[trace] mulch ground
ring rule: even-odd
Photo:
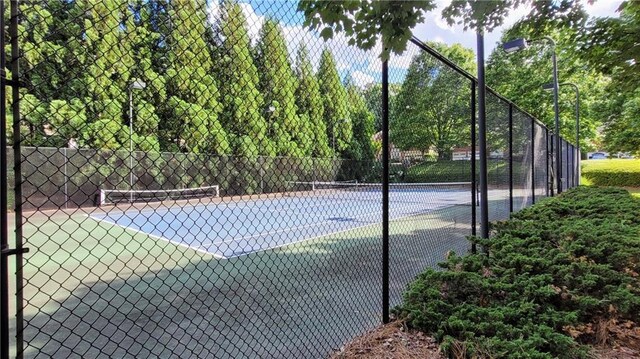
[[[379,327],[360,336],[332,354],[331,359],[348,359],[352,358],[365,359],[407,359],[411,358],[440,359],[446,358],[440,351],[435,340],[421,332],[408,329],[402,322],[397,321]],[[609,337],[594,347],[593,353],[595,358],[602,359],[635,359],[640,358],[640,327],[626,322],[608,326]]]

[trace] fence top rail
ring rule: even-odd
[[[415,36],[414,36],[409,40],[414,44],[451,68],[475,84],[478,82],[477,78],[470,73],[463,69],[440,53]],[[486,87],[487,91],[505,102],[514,108],[532,119],[539,125],[547,129],[547,126],[538,119],[520,107],[512,101],[500,94],[495,90],[488,86]],[[553,133],[553,131],[549,129],[549,131]]]

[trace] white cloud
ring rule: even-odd
[[[359,70],[352,73],[351,72],[351,77],[354,82],[355,85],[360,87],[363,88],[367,85],[371,83],[376,82],[375,81],[374,77]]]

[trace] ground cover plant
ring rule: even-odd
[[[616,336],[612,328],[621,325],[635,329],[640,321],[640,282],[638,278],[640,255],[640,201],[622,189],[581,187],[541,202],[514,215],[511,220],[495,224],[492,239],[477,241],[485,251],[463,257],[451,254],[440,270],[428,269],[411,284],[405,294],[403,303],[393,311],[411,327],[433,335],[439,341],[444,352],[455,357],[586,358],[592,354],[586,345],[624,339]]]
[[[584,184],[602,186],[640,187],[640,159],[611,159],[607,160],[595,160],[583,161],[581,166],[582,176],[584,180]]]

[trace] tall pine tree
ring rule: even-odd
[[[295,97],[301,120],[301,125],[304,129],[303,132],[308,133],[312,142],[311,155],[315,157],[326,158],[330,157],[331,151],[327,135],[327,127],[323,119],[324,110],[323,99],[320,93],[319,83],[313,71],[309,58],[309,52],[303,44],[298,51],[296,64],[297,86]]]
[[[352,122],[353,135],[350,146],[345,152],[345,157],[351,159],[348,170],[351,174],[346,178],[351,179],[366,180],[373,173],[370,173],[375,155],[375,151],[372,141],[372,137],[375,131],[374,126],[375,118],[374,114],[370,111],[360,89],[351,82],[347,82],[346,89],[349,104]]]
[[[215,153],[222,154],[229,153],[230,148],[226,133],[219,121],[218,117],[222,107],[219,102],[219,92],[212,73],[213,62],[206,40],[208,23],[206,12],[206,4],[204,0],[175,0],[169,10],[169,17],[172,25],[169,40],[169,58],[170,64],[166,74],[167,91],[169,100],[165,109],[167,120],[163,122],[163,132],[169,137],[165,139],[165,145],[182,147],[186,151],[198,153]]]
[[[221,45],[220,62],[217,67],[222,97],[223,111],[221,115],[222,122],[230,137],[234,152],[238,156],[254,157],[258,155],[275,155],[275,149],[267,137],[267,125],[263,116],[264,102],[262,94],[258,91],[259,83],[259,78],[250,50],[250,42],[246,27],[246,19],[239,4],[227,0],[222,7],[219,32],[224,41]]]
[[[83,36],[84,42],[86,74],[84,78],[84,82],[88,92],[85,99],[91,124],[83,129],[81,143],[96,148],[118,149],[129,142],[129,131],[122,118],[126,110],[128,80],[133,63],[131,46],[123,30],[123,20],[130,16],[127,3],[115,0],[86,0],[79,4],[85,15]]]
[[[330,144],[335,150],[335,155],[338,155],[347,149],[351,142],[352,136],[352,127],[347,104],[347,94],[340,80],[333,56],[329,50],[325,49],[321,56],[320,65],[317,76],[320,82],[320,91],[324,105],[324,120],[327,127],[327,134],[330,140]]]
[[[296,82],[290,63],[284,36],[281,28],[276,21],[268,19],[263,25],[256,51],[256,62],[260,76],[260,90],[264,97],[264,108],[265,118],[269,127],[270,137],[273,141],[278,155],[297,157],[307,156],[311,153],[312,137],[307,126],[302,127],[295,100]]]

